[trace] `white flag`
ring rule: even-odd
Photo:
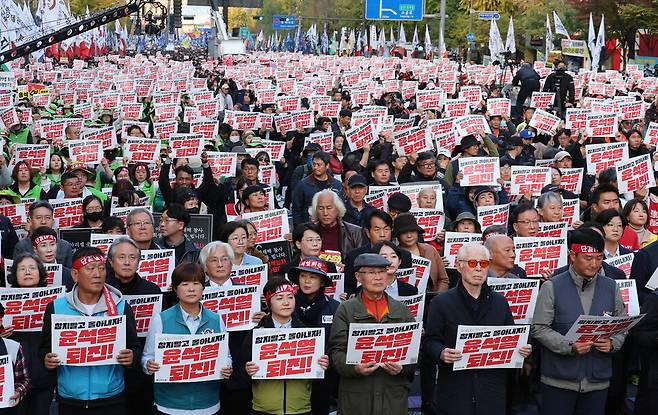
[[[402,47],[406,46],[407,40],[406,42],[406,37],[403,24],[401,22],[400,27],[398,44],[398,46],[402,46]]]
[[[429,55],[431,52],[431,47],[432,49],[430,35],[428,27],[428,25],[427,24],[425,30],[424,41],[425,53]]]
[[[589,19],[588,41],[588,45],[590,52],[590,53],[594,50],[596,43],[596,37],[592,15],[590,12]]]
[[[511,15],[510,18],[508,29],[505,46],[505,50],[512,53],[512,54],[516,53],[515,38],[513,19]]]
[[[554,10],[553,13],[553,17],[555,25],[555,33],[563,35],[569,38],[569,35],[567,30],[561,21],[558,15]]]
[[[419,39],[417,29],[417,24],[414,29],[414,32],[412,40],[412,49],[415,50],[419,43]]]
[[[547,14],[546,17],[546,34],[545,39],[546,43],[545,48],[545,61],[548,61],[549,56],[553,49],[553,36],[551,28],[549,16]]]
[[[490,25],[489,40],[489,46],[492,62],[498,59],[504,47],[502,39],[495,19],[491,19]]]
[[[592,52],[592,68],[595,72],[598,70],[601,53],[602,50],[605,46],[605,38],[604,19],[604,15],[602,15],[595,46]]]

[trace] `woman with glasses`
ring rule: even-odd
[[[301,260],[310,257],[319,257],[322,251],[322,240],[319,225],[311,223],[302,223],[294,228],[292,234],[293,255],[292,259],[282,266],[277,274],[279,276],[286,277],[290,270],[298,265]],[[327,270],[330,274],[337,272],[335,264],[326,260]]]
[[[269,210],[267,197],[265,191],[261,185],[251,185],[242,190],[240,197],[240,212],[242,213],[261,212]]]
[[[248,229],[246,225],[240,222],[229,222],[223,226],[222,230],[219,237],[220,241],[229,243],[234,252],[233,265],[239,266],[246,265],[258,265],[263,263],[260,259],[247,253],[248,237]]]
[[[260,166],[267,166],[271,165],[270,157],[269,154],[265,151],[261,151],[257,153],[255,157],[258,162],[259,162]]]
[[[633,252],[631,250],[621,245],[619,242],[624,231],[625,221],[619,211],[615,209],[607,209],[596,215],[595,221],[603,226],[604,232],[604,239],[605,243],[604,256],[607,259]]]
[[[269,262],[269,258],[257,249],[256,250],[256,245],[258,234],[257,230],[254,224],[250,221],[246,220],[242,220],[241,222],[246,225],[248,230],[247,253],[248,254],[260,259],[265,265]]]
[[[83,217],[82,222],[74,227],[77,228],[91,228],[98,229],[102,227],[104,216],[104,210],[102,201],[96,195],[89,195],[83,199],[82,205]]]

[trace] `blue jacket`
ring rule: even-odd
[[[57,390],[60,397],[70,400],[87,401],[111,398],[120,394],[124,389],[124,366],[115,364],[111,365],[87,366],[60,366],[57,370]],[[81,308],[77,295],[77,285],[72,291],[47,305],[43,320],[42,339],[40,358],[44,358],[46,354],[51,352],[51,326],[52,314],[79,316],[86,316],[85,311]],[[116,303],[118,314],[126,316],[126,348],[131,349],[133,353],[133,366],[138,369],[141,358],[141,344],[138,340],[134,318],[131,308],[127,306],[119,291],[112,287],[108,286]],[[95,309],[94,317],[107,316],[105,303],[101,294],[101,298]]]

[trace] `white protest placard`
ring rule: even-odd
[[[344,277],[344,273],[327,273],[332,282],[332,286],[328,287],[325,287],[324,292],[325,295],[338,301],[342,301],[340,295],[345,292],[344,289],[345,278]]]
[[[253,130],[257,124],[259,118],[258,113],[245,112],[239,111],[232,111],[226,110],[224,113],[224,123],[228,124],[234,129],[243,131],[246,130]]]
[[[390,186],[368,186],[368,193],[363,200],[365,201],[377,209],[381,210],[385,210],[387,200],[390,195],[400,190],[400,186],[394,185]]]
[[[587,174],[597,174],[609,167],[614,167],[616,163],[628,159],[629,155],[627,142],[614,142],[612,143],[590,144],[586,145]]]
[[[511,184],[510,193],[516,195],[521,195],[529,193],[535,196],[540,195],[542,188],[551,183],[551,169],[547,167],[525,166],[511,166]]]
[[[509,210],[509,204],[502,204],[504,205],[480,206],[477,207],[477,219],[480,224],[482,229],[485,229],[490,226],[500,225],[504,226],[508,226]]]
[[[658,144],[658,122],[649,122],[649,124],[643,138],[643,143],[648,145],[657,146]]]
[[[201,302],[205,308],[220,315],[223,321],[227,331],[235,331],[250,330],[257,325],[252,320],[253,315],[260,311],[260,299],[262,292],[261,286],[257,285],[236,285],[229,287],[206,287],[201,298]]]
[[[169,146],[172,151],[171,158],[182,158],[199,157],[203,151],[204,141],[202,134],[172,134],[169,139]]]
[[[46,271],[47,275],[47,279],[46,279],[48,287],[58,287],[63,285],[62,276],[62,265],[54,263],[44,263],[44,267]]]
[[[178,127],[178,123],[174,120],[167,121],[157,122],[153,123],[154,138],[162,140],[168,140],[172,135],[177,133]]]
[[[262,328],[253,330],[252,353],[252,361],[258,366],[258,370],[251,378],[256,379],[324,379],[324,370],[320,367],[318,362],[324,353],[324,328],[291,328],[283,329]]]
[[[488,286],[493,290],[503,295],[507,301],[514,319],[515,324],[531,324],[539,291],[539,279],[530,280],[526,279],[497,278],[489,277],[487,281]]]
[[[468,135],[478,135],[479,131],[483,131],[487,134],[491,134],[491,130],[487,121],[483,115],[476,114],[478,115],[466,115],[459,117],[454,120],[454,128],[457,135],[462,138]]]
[[[456,268],[457,260],[457,254],[460,248],[467,243],[474,242],[482,243],[482,233],[451,232],[447,231],[445,235],[444,257],[448,262],[447,268]]]
[[[175,267],[175,249],[161,249],[159,250],[142,250],[138,272],[141,277],[157,285],[164,292],[170,291],[171,282],[171,276]]]
[[[279,209],[262,212],[245,213],[241,216],[245,220],[251,221],[255,226],[258,231],[257,243],[261,243],[279,241],[285,240],[284,236],[290,232],[290,228],[286,209]]]
[[[445,222],[445,214],[440,210],[435,209],[413,208],[408,212],[415,217],[419,226],[424,229],[423,238],[426,241],[432,241],[436,239],[441,231],[443,230]]]
[[[113,126],[105,126],[107,127],[95,128],[83,128],[80,135],[80,140],[82,141],[97,140],[101,141],[103,150],[113,149],[117,147],[116,134]]]
[[[633,279],[627,279],[625,280],[615,280],[619,288],[621,296],[625,306],[627,314],[630,316],[640,316],[640,307],[636,285],[636,281]]]
[[[305,138],[304,148],[310,143],[314,143],[319,145],[323,152],[329,152],[333,151],[334,145],[334,140],[333,133],[329,132],[315,132],[317,133],[312,133]]]
[[[424,308],[425,302],[425,292],[416,295],[406,296],[398,296],[393,298],[405,305],[409,311],[410,311],[416,322],[422,323],[423,319]]]
[[[346,364],[363,364],[374,363],[378,364],[389,363],[396,363],[401,365],[417,363],[420,346],[422,327],[421,321],[411,323],[377,324],[364,324],[350,323],[347,348]]]
[[[595,342],[600,339],[606,339],[612,337],[616,334],[630,330],[634,326],[644,317],[644,314],[636,316],[621,316],[617,317],[611,316],[605,316],[583,315],[579,316],[565,335],[565,339],[572,343]]]
[[[589,137],[615,137],[618,131],[619,115],[614,113],[607,113],[594,112],[587,114],[586,123],[586,132]]]
[[[556,132],[558,128],[561,121],[560,117],[554,115],[547,112],[541,109],[536,109],[528,125],[535,128],[541,133],[552,135]]]
[[[516,264],[525,270],[528,277],[540,277],[542,273],[548,271],[552,272],[561,267],[567,264],[567,249],[566,240],[562,238],[513,237],[514,241],[516,257]]]
[[[540,92],[534,91],[532,93],[529,107],[537,109],[545,109],[549,108],[554,105],[555,96],[555,92]]]
[[[43,324],[43,315],[48,304],[58,298],[62,297],[65,293],[65,287],[61,286],[55,287],[33,288],[0,288],[0,303],[5,307],[5,314],[2,320],[3,327],[12,327],[15,332],[40,332]]]
[[[511,105],[509,98],[491,98],[487,100],[486,106],[487,110],[490,116],[503,116],[510,117],[510,113]]]
[[[103,142],[99,140],[73,140],[68,142],[69,150],[69,154],[72,162],[82,163],[88,165],[99,165],[103,157]]]
[[[342,108],[340,102],[330,102],[320,102],[319,107],[318,115],[322,117],[334,118],[338,118],[340,111]]]
[[[183,335],[179,334],[157,334],[155,341],[155,353],[154,360],[159,363],[160,368],[155,374],[155,383],[182,383],[208,381],[222,379],[221,369],[229,365],[228,356],[228,333],[194,334]]]
[[[10,172],[18,161],[26,161],[32,169],[38,170],[43,168],[47,169],[49,167],[50,153],[50,145],[46,144],[17,144],[9,166]]]
[[[433,150],[434,148],[430,135],[428,133],[426,128],[417,128],[419,127],[408,130],[401,131],[393,135],[394,144],[398,154],[410,154],[416,152],[416,153]]]
[[[418,292],[426,292],[430,277],[431,261],[423,257],[417,256],[412,253],[412,267],[415,272],[415,278],[413,281],[409,281],[409,283],[415,286],[418,290]]]
[[[567,238],[568,223],[564,221],[559,222],[539,222],[536,237]]]
[[[236,173],[237,167],[237,153],[215,152],[207,152],[208,158],[208,162],[214,175],[221,177],[234,177]]]
[[[124,235],[110,234],[90,233],[90,246],[98,247],[106,256],[110,247],[114,241],[116,239]]]
[[[628,102],[618,102],[618,111],[621,120],[633,120],[644,119],[645,115],[645,111],[644,102],[640,101],[632,101]]]
[[[580,201],[577,197],[573,199],[563,199],[562,209],[563,213],[562,220],[567,222],[567,224],[571,227],[573,223],[580,219]]]
[[[411,201],[411,208],[418,208],[420,203],[419,198],[424,198],[431,203],[432,196],[435,200],[434,206],[429,207],[443,211],[443,188],[440,183],[432,184],[406,183],[400,186],[399,193],[406,195]],[[434,196],[431,195],[433,191]],[[425,208],[429,208],[426,205]]]
[[[584,174],[584,168],[561,168],[562,177],[560,182],[559,187],[563,189],[571,192],[575,194],[581,194],[582,185]]]
[[[10,355],[0,356],[0,408],[6,408],[13,407],[16,403],[11,397],[15,394],[14,381],[14,373],[12,360]]]
[[[92,366],[118,364],[117,357],[120,351],[126,348],[126,328],[125,315],[106,317],[95,317],[63,315],[53,314],[51,322],[52,335],[51,352],[57,355],[62,365],[79,366]]]
[[[460,182],[460,186],[464,187],[471,186],[497,186],[498,184],[497,180],[500,178],[500,172],[499,159],[494,157],[461,157],[458,159],[459,169],[463,176]]]
[[[590,109],[578,108],[567,108],[566,112],[565,123],[565,129],[571,129],[572,133],[578,130],[584,131],[586,127],[587,115],[592,112]]]
[[[82,203],[83,199],[81,198],[72,198],[68,199],[48,199],[53,209],[53,217],[55,221],[55,227],[58,229],[69,228],[81,223],[83,219]]]
[[[16,204],[0,206],[0,215],[7,217],[11,222],[14,228],[14,229],[18,229],[27,223],[27,213],[29,208],[29,204],[25,203],[19,203],[21,204]]]
[[[424,89],[426,90],[418,90],[416,93],[416,100],[419,108],[426,110],[431,109],[435,109],[440,110],[443,106],[444,100],[446,95],[444,91],[440,89],[436,89],[432,90]]]
[[[467,115],[470,109],[469,106],[469,102],[465,99],[446,99],[444,103],[444,114],[446,118],[461,117]]]
[[[124,157],[131,163],[145,162],[149,164],[154,163],[160,158],[160,154],[161,140],[156,138],[154,139],[134,137],[128,137],[124,146]]]
[[[475,107],[479,104],[482,99],[482,87],[475,85],[471,86],[461,86],[459,93],[459,98],[467,100],[471,108]]]
[[[282,160],[285,149],[286,143],[284,142],[275,141],[267,140],[263,140],[263,144],[265,148],[270,154],[272,162]]]
[[[630,253],[626,254],[617,256],[609,258],[603,260],[610,265],[619,269],[623,271],[627,279],[630,278],[631,274],[632,263],[634,258],[634,253]]]
[[[234,265],[231,270],[230,277],[234,284],[247,285],[256,285],[263,288],[268,278],[268,273],[267,264],[259,264],[257,265],[244,265],[238,266]]]
[[[530,325],[508,326],[471,326],[459,325],[458,328],[455,349],[462,351],[462,358],[453,364],[453,370],[486,369],[521,368],[525,359],[520,353],[520,348],[528,343]]]
[[[350,150],[351,151],[355,151],[360,149],[364,147],[364,145],[369,144],[377,140],[377,136],[375,133],[375,128],[373,123],[369,120],[366,122],[358,126],[351,128],[345,132],[345,139],[347,140]]]
[[[656,186],[654,171],[650,153],[617,162],[615,165],[617,175],[618,189],[620,194],[631,192],[644,188],[648,189]]]
[[[138,337],[146,338],[148,333],[152,316],[159,315],[162,310],[163,298],[163,294],[147,294],[145,295],[124,295],[123,297],[128,305],[129,305],[133,311]]]

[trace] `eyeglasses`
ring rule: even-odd
[[[116,257],[120,262],[124,262],[127,260],[131,263],[138,261],[139,257],[135,255],[120,255]]]
[[[487,268],[489,265],[490,261],[488,260],[459,260],[459,262],[466,263],[470,269],[475,269],[479,264],[480,268]]]
[[[243,242],[247,240],[247,237],[241,236],[243,237],[234,236],[229,238],[228,237],[228,241],[236,243],[239,242]]]
[[[17,272],[22,272],[24,273],[29,271],[30,273],[38,271],[38,267],[34,265],[29,265],[31,266],[21,266],[17,268]]]
[[[418,167],[425,168],[429,168],[435,166],[435,163],[433,162],[429,163],[424,163],[418,164]]]
[[[149,226],[153,225],[153,223],[149,221],[142,221],[140,222],[136,222],[132,223],[129,225],[127,226],[132,226],[143,227],[145,228]]]
[[[525,220],[521,221],[518,221],[515,223],[522,224],[525,226],[535,225],[536,227],[539,223],[539,221],[537,220]]]

